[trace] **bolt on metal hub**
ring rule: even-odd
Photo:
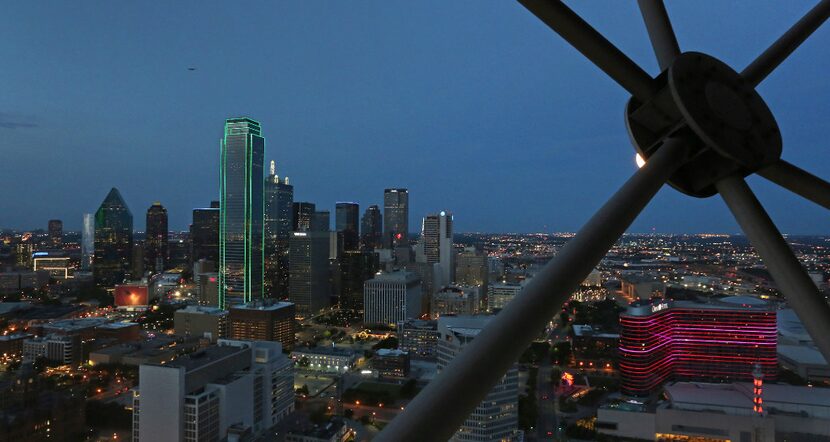
[[[657,77],[661,89],[645,104],[632,97],[626,108],[626,122],[633,144],[642,157],[646,159],[669,138],[680,138],[691,147],[691,156],[669,181],[670,185],[687,194],[699,197],[707,197],[717,193],[713,183],[732,174],[748,175],[780,159],[782,144],[781,135],[772,113],[755,89],[730,67],[709,55],[693,52],[679,54],[667,70]]]

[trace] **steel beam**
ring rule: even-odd
[[[830,209],[830,183],[819,178],[802,169],[783,160],[779,160],[771,165],[764,168],[755,173],[825,208]]]
[[[743,70],[741,74],[749,84],[757,86],[824,22],[830,15],[830,0],[822,0],[806,14]]]
[[[652,78],[634,62],[562,2],[558,0],[518,0],[521,4],[541,20],[587,58],[640,101],[644,102],[653,96],[656,91],[656,87]]]
[[[497,314],[471,343],[433,380],[415,398],[378,436],[377,441],[446,441],[452,436],[485,397],[495,384],[518,359],[520,355],[551,319],[578,286],[595,267],[667,180],[686,161],[687,149],[682,142],[671,139],[654,153],[645,165],[628,180],[583,227],[502,311]]]
[[[638,4],[653,48],[661,71],[666,70],[680,53],[680,49],[667,12],[664,4],[662,0],[638,0]]]
[[[740,226],[762,259],[778,287],[802,322],[825,359],[830,362],[830,307],[802,266],[743,178],[735,175],[717,182],[716,187]]]

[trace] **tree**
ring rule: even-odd
[[[299,360],[298,364],[299,366],[304,367],[304,368],[309,366],[310,364],[310,363],[309,359],[305,356],[304,356]]]
[[[398,346],[398,341],[396,337],[391,336],[382,340],[376,344],[372,348],[373,350],[386,349],[396,349]]]

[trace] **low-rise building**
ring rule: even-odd
[[[216,342],[216,340],[227,336],[228,319],[229,313],[225,310],[216,307],[198,306],[189,306],[183,309],[176,310],[174,314],[174,331],[177,336],[190,337],[206,337],[212,342]]]
[[[133,441],[181,441],[224,440],[248,433],[256,437],[262,436],[264,432],[278,423],[294,410],[293,374],[290,360],[282,354],[281,345],[276,342],[219,340],[217,344],[165,364],[144,364],[139,367],[139,386],[133,398]]]
[[[271,341],[280,342],[285,349],[290,349],[294,347],[297,328],[295,316],[296,312],[295,304],[288,302],[266,302],[258,301],[242,305],[235,305],[230,308],[229,319],[229,337],[233,339]]]
[[[4,357],[13,357],[22,354],[23,346],[24,341],[33,337],[33,335],[26,333],[14,333],[6,335],[0,335],[0,354]]]
[[[79,365],[82,359],[82,355],[81,340],[79,335],[48,335],[41,337],[34,337],[23,341],[22,348],[23,359],[33,361],[40,357],[44,358],[51,361],[66,365]]]
[[[381,377],[400,378],[404,378],[408,376],[410,371],[410,357],[408,352],[402,350],[390,349],[379,349],[371,360],[372,368],[377,371]]]
[[[398,348],[409,353],[413,359],[436,360],[437,356],[437,344],[440,334],[437,329],[437,321],[431,320],[425,320],[412,319],[398,322],[397,328],[398,342],[399,340]]]
[[[629,400],[617,401],[599,408],[595,425],[598,432],[614,437],[661,441],[721,441],[830,440],[830,389],[813,388],[778,384],[762,384],[760,395],[764,409],[756,410],[754,401],[755,393],[752,383],[715,384],[678,382],[663,387],[667,400],[652,404]]]
[[[520,293],[525,285],[524,283],[505,282],[503,283],[491,283],[488,289],[487,308],[489,312],[495,312],[502,309],[506,304]]]
[[[299,348],[291,352],[291,357],[296,367],[304,369],[340,373],[344,373],[353,367],[357,359],[356,354],[353,350],[335,347],[316,347],[314,348]]]
[[[422,299],[421,280],[414,272],[398,271],[390,273],[382,273],[364,283],[364,324],[381,325],[395,324],[399,321],[420,317],[422,310]]]
[[[447,315],[472,315],[478,313],[478,308],[481,301],[481,289],[477,286],[463,286],[451,285],[438,290],[432,297],[430,309],[430,314],[433,319]]]

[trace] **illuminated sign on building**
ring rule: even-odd
[[[125,308],[143,307],[149,304],[148,286],[141,284],[125,284],[123,285],[116,285],[115,289],[114,300],[116,307]]]

